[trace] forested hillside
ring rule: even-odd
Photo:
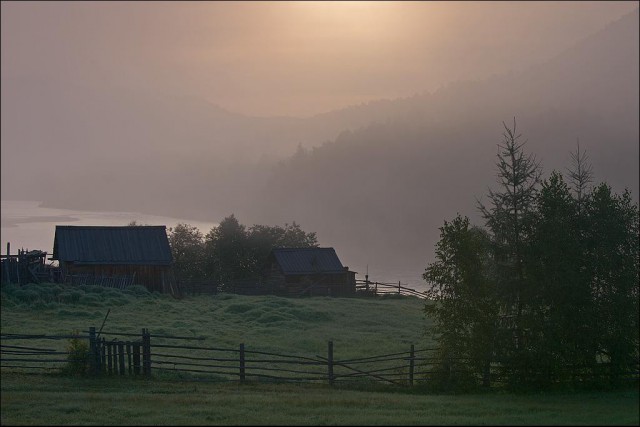
[[[517,74],[498,76],[487,81],[457,83],[436,93],[397,102],[396,116],[353,132],[345,132],[334,141],[312,150],[302,150],[275,169],[254,207],[264,221],[298,220],[328,241],[348,248],[348,258],[354,259],[361,271],[366,264],[384,263],[419,271],[430,257],[443,219],[453,217],[458,212],[468,212],[474,220],[476,198],[481,199],[495,179],[494,160],[505,122],[510,124],[515,117],[529,151],[539,157],[546,175],[554,169],[564,173],[578,140],[592,161],[596,181],[606,180],[618,192],[627,187],[638,198],[638,56],[634,52],[617,49],[621,40],[634,39],[637,49],[638,15],[636,11],[546,63]],[[599,103],[605,94],[615,94],[614,101]]]

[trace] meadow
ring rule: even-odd
[[[379,354],[389,350],[407,351],[410,345],[425,343],[425,332],[430,324],[423,314],[424,300],[390,296],[378,299],[313,297],[295,299],[272,296],[248,296],[229,294],[190,296],[180,300],[158,293],[150,293],[140,286],[133,286],[124,291],[96,286],[78,286],[73,288],[59,284],[29,285],[21,287],[5,286],[2,292],[2,333],[68,334],[74,331],[86,331],[91,325],[100,328],[108,310],[110,310],[103,331],[140,334],[142,328],[147,328],[152,334],[204,338],[201,344],[222,347],[236,348],[243,342],[248,349],[299,354],[325,354],[328,340],[334,341],[336,357],[354,357],[370,354]]]
[[[51,374],[21,374],[2,369],[1,425],[125,425],[392,425],[464,424],[635,425],[640,424],[639,394],[637,388],[613,391],[525,393],[517,394],[494,390],[485,393],[437,394],[420,387],[408,388],[374,385],[370,387],[334,386],[323,384],[218,383],[180,380],[161,375],[150,378],[122,377],[83,378]],[[423,313],[424,301],[410,297],[340,298],[319,297],[294,299],[271,296],[245,296],[228,294],[193,296],[178,300],[136,286],[124,291],[90,286],[73,288],[55,284],[3,286],[1,298],[2,333],[67,334],[93,326],[99,328],[110,309],[103,331],[139,333],[143,327],[156,334],[201,337],[206,345],[236,348],[240,342],[252,349],[306,355],[325,354],[328,340],[334,341],[336,358],[347,358],[407,349],[411,343],[420,346],[432,344],[425,333],[432,325]]]

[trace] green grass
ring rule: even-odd
[[[426,345],[424,331],[430,324],[423,314],[424,301],[414,298],[384,298],[374,299],[317,297],[296,299],[271,296],[247,296],[228,294],[194,296],[176,300],[166,295],[144,292],[138,288],[124,292],[92,286],[71,289],[67,286],[42,284],[23,287],[2,287],[2,333],[68,334],[75,330],[86,331],[91,326],[100,327],[109,308],[109,313],[103,332],[140,333],[142,328],[148,328],[151,333],[189,337],[205,337],[197,344],[235,349],[244,342],[246,349],[304,355],[326,355],[328,340],[334,341],[334,350],[336,358],[347,358],[398,351],[408,351],[411,344]]]
[[[318,385],[214,383],[170,380],[170,375],[158,375],[152,379],[130,378],[75,378],[58,375],[23,375],[3,370],[1,385],[1,424],[46,425],[74,424],[235,425],[323,425],[367,424],[374,425],[479,424],[548,424],[639,425],[638,389],[621,391],[533,394],[510,394],[493,392],[482,394],[438,395],[419,389],[397,389],[376,385],[355,387]],[[125,292],[97,287],[71,287],[59,285],[30,285],[25,287],[3,286],[1,296],[2,333],[66,334],[93,326],[99,328],[107,311],[111,310],[103,331],[137,333],[146,327],[153,333],[206,338],[196,345],[236,348],[243,342],[247,349],[309,356],[326,354],[328,340],[333,340],[335,357],[341,359],[408,350],[410,343],[422,348],[430,344],[424,333],[432,324],[423,315],[423,301],[413,298],[383,298],[373,299],[320,297],[293,299],[270,296],[217,295],[192,297],[177,300],[136,287]],[[42,341],[46,347],[65,346],[67,341]]]
[[[126,378],[76,379],[47,375],[2,374],[1,419],[3,425],[277,425],[481,425],[639,425],[638,390],[592,393],[567,394],[559,393],[522,395],[504,394],[424,395],[388,391],[368,392],[315,385],[287,385],[175,382]]]

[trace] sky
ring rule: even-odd
[[[1,69],[3,86],[13,79],[43,81],[53,85],[86,85],[107,90],[113,87],[199,97],[233,112],[256,116],[289,116],[304,117],[379,99],[393,99],[433,91],[453,81],[484,78],[513,70],[518,70],[547,59],[638,6],[638,2],[593,1],[553,2],[384,2],[380,1],[190,2],[72,2],[2,1]]]

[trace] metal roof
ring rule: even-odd
[[[343,266],[333,248],[322,248],[315,247],[311,248],[276,248],[271,251],[280,268],[284,274],[340,273],[344,272]]]
[[[167,265],[172,262],[172,257],[165,226],[63,226],[57,225],[55,233],[53,253],[52,259],[61,261],[70,261],[80,264],[128,264]]]

